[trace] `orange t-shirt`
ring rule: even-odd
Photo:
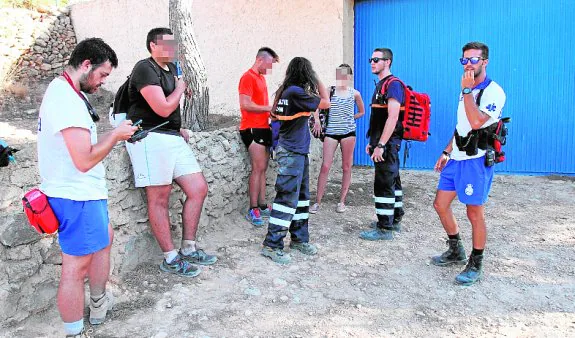
[[[264,76],[250,69],[243,74],[240,80],[238,89],[240,95],[246,95],[251,97],[252,102],[258,105],[269,105],[269,101],[266,81]],[[244,130],[250,128],[269,128],[269,112],[251,112],[241,109],[241,120],[239,129]]]

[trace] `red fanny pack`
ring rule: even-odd
[[[22,203],[24,207],[24,210],[32,227],[40,234],[54,234],[58,229],[59,223],[48,201],[47,197],[43,192],[36,188],[26,193],[22,199]]]

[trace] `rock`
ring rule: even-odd
[[[29,259],[22,261],[10,261],[5,263],[5,270],[8,276],[8,281],[12,283],[18,282],[22,281],[31,276],[35,274],[39,269],[41,264],[40,260]]]
[[[289,299],[289,297],[284,295],[280,297],[280,300],[283,302],[287,302]]]
[[[258,288],[254,287],[249,287],[244,290],[244,294],[251,296],[261,296],[261,292]]]
[[[273,281],[273,283],[274,287],[279,288],[284,288],[289,283],[283,279],[279,278],[275,278]]]
[[[26,217],[22,212],[14,215],[7,215],[0,218],[0,243],[6,246],[11,247],[32,243],[41,239],[40,235],[29,225]]]

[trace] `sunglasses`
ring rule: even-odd
[[[382,60],[385,61],[389,60],[389,58],[384,58],[374,57],[369,59],[369,63],[373,62],[376,63],[377,63]]]
[[[485,60],[485,58],[479,57],[473,57],[467,58],[463,57],[461,58],[460,59],[460,63],[463,65],[467,65],[468,61],[469,62],[473,65],[477,64],[480,60]]]

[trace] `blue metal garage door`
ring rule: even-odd
[[[503,115],[512,117],[508,142],[505,148],[508,160],[496,166],[496,171],[529,174],[545,174],[552,173],[575,174],[575,54],[571,49],[575,41],[575,26],[573,19],[575,12],[575,0],[532,0],[527,2],[518,0],[484,0],[480,1],[458,0],[431,1],[427,0],[356,0],[355,5],[355,84],[366,101],[370,100],[374,87],[374,79],[367,61],[375,47],[390,47],[394,53],[392,72],[418,91],[429,93],[432,104],[431,138],[424,144],[413,141],[406,167],[410,168],[431,169],[454,130],[462,69],[458,60],[461,56],[461,47],[468,41],[483,41],[490,47],[490,62],[487,68],[488,75],[502,86],[508,96]],[[354,164],[373,165],[364,152],[366,139],[358,136]],[[358,124],[358,135],[364,136],[370,119],[367,114]]]

